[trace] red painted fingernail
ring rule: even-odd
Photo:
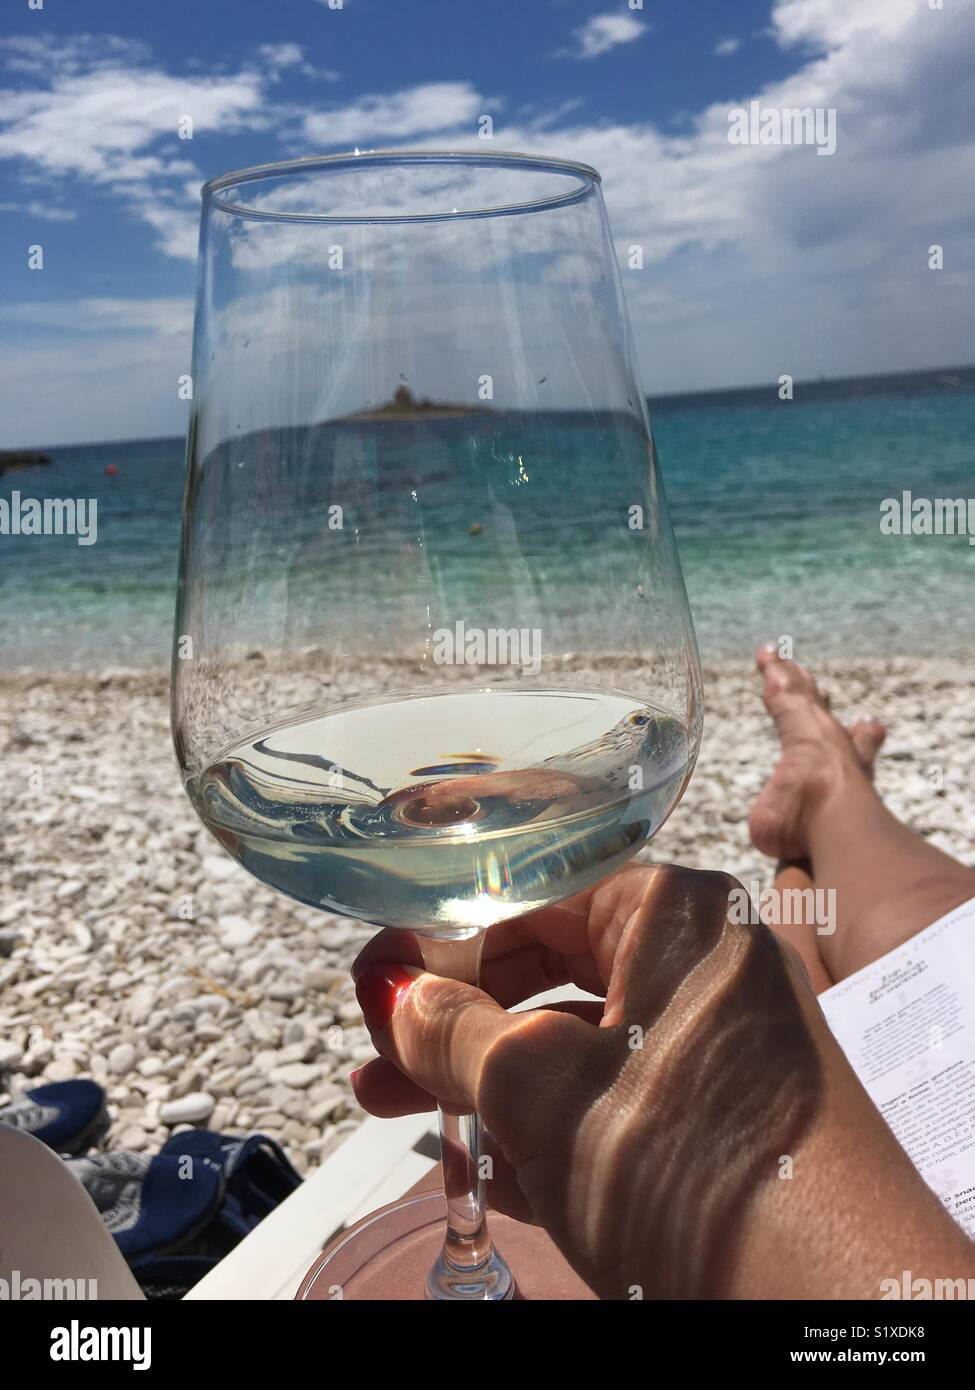
[[[360,974],[356,982],[356,994],[367,1025],[372,1030],[381,1030],[387,1026],[397,1002],[412,984],[415,977],[403,966],[396,964],[377,964],[366,967]]]

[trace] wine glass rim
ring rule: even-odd
[[[584,163],[546,156],[504,151],[396,150],[354,151],[330,155],[302,157],[253,166],[225,173],[208,181],[201,190],[203,200],[231,215],[259,220],[298,223],[356,224],[455,221],[483,217],[509,216],[561,207],[580,201],[602,182],[598,171]],[[575,176],[578,183],[564,192],[522,202],[448,212],[410,213],[300,212],[263,209],[220,196],[224,189],[323,170],[327,172],[397,165],[413,166],[432,165],[467,165],[473,168],[507,167],[512,169]]]

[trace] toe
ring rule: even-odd
[[[804,671],[793,662],[784,660],[776,656],[764,668],[763,698],[771,713],[775,714],[776,707],[791,696],[807,697],[812,693]]]
[[[815,700],[828,709],[828,701],[820,691],[811,674],[795,660],[782,658],[772,643],[758,650],[757,662],[764,677],[763,697],[771,713],[775,714],[770,702],[780,696],[793,695]]]
[[[887,731],[886,726],[877,719],[868,718],[856,720],[850,727],[849,733],[860,762],[866,768],[871,768],[879,751],[885,740]]]

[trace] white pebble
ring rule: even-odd
[[[85,884],[79,880],[67,880],[59,886],[54,895],[56,900],[60,902],[70,901],[80,895],[84,890]]]
[[[93,934],[90,928],[82,923],[75,923],[72,928],[72,933],[77,943],[83,952],[87,952],[91,950],[94,940]]]
[[[310,1107],[307,1114],[308,1122],[313,1125],[319,1126],[327,1119],[343,1104],[349,1101],[349,1095],[335,1086],[330,1094]]]
[[[163,1125],[171,1126],[187,1123],[198,1123],[209,1119],[214,1110],[215,1102],[213,1097],[203,1092],[194,1092],[161,1105],[159,1109],[159,1120]]]
[[[137,1056],[137,1051],[134,1045],[128,1042],[122,1042],[113,1047],[108,1055],[108,1067],[111,1072],[117,1075],[121,1075],[132,1070],[135,1064]]]
[[[203,858],[202,868],[206,877],[218,880],[225,880],[234,874],[236,866],[234,861],[228,857],[212,855],[208,855]]]
[[[270,1080],[275,1083],[295,1089],[305,1089],[321,1076],[319,1067],[299,1062],[296,1062],[273,1068],[270,1073]]]
[[[286,1002],[292,1002],[298,999],[303,993],[303,986],[295,982],[281,981],[271,985],[266,991],[268,998],[275,1001]]]
[[[250,923],[247,919],[234,914],[222,915],[218,920],[217,927],[222,945],[229,950],[245,949],[251,945],[261,932],[261,928]]]
[[[65,1057],[56,1059],[48,1064],[45,1070],[45,1079],[51,1082],[63,1082],[74,1078],[77,1073],[77,1068],[75,1063],[72,1059]]]

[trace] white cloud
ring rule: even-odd
[[[925,13],[919,16],[920,5],[914,0],[860,0],[855,4],[844,4],[837,0],[778,0],[773,9],[772,22],[774,33],[785,44],[805,42],[835,51],[859,37],[868,36],[873,40],[887,41],[894,39],[920,17],[923,22],[930,22],[933,12],[924,4]]]
[[[199,197],[200,181],[197,180],[183,191],[194,199],[191,205],[164,200],[152,187],[134,190],[128,201],[129,209],[156,232],[156,246],[162,253],[176,259],[195,261],[199,242]]]
[[[270,70],[270,77],[273,82],[281,82],[283,74],[297,70],[301,75],[313,80],[338,81],[339,74],[334,69],[320,68],[305,59],[305,51],[300,44],[289,42],[282,43],[260,45],[257,50],[258,59]]]
[[[5,66],[10,70],[49,80],[53,76],[125,66],[141,66],[149,60],[151,50],[140,41],[113,35],[81,34],[58,36],[47,34],[13,36],[0,39],[0,48],[6,52]]]
[[[349,104],[307,114],[303,122],[303,137],[323,148],[346,148],[367,146],[375,139],[401,140],[433,131],[469,125],[472,135],[478,117],[487,109],[497,112],[500,102],[482,97],[468,81],[428,83],[386,94],[366,95]]]
[[[185,342],[192,327],[193,302],[189,297],[181,298],[166,297],[134,299],[104,297],[65,301],[30,301],[7,306],[4,317],[11,322],[45,328],[66,329],[76,332],[114,333],[149,332]]]
[[[248,115],[257,111],[261,104],[260,81],[253,73],[225,78],[174,78],[158,71],[102,68],[57,79],[49,91],[5,91],[0,119],[0,158],[24,159],[55,176],[75,174],[109,185],[117,180],[119,167],[161,136],[175,139],[180,117],[191,115],[197,133],[217,129],[223,134],[246,125]]]
[[[716,56],[731,56],[739,50],[741,42],[737,37],[727,37],[718,41],[714,50]]]
[[[632,13],[617,14],[610,13],[594,17],[573,31],[574,49],[565,51],[558,56],[573,56],[583,59],[590,59],[600,56],[615,47],[635,41],[648,31],[648,27],[639,21]]]
[[[295,43],[287,42],[275,44],[265,44],[258,47],[258,55],[270,66],[276,68],[284,68],[301,64],[304,58],[304,51],[301,46]]]
[[[176,77],[151,66],[145,46],[115,37],[81,35],[67,38],[45,36],[13,38],[0,41],[7,68],[34,78],[34,85],[0,92],[0,160],[11,160],[63,191],[67,180],[85,180],[124,198],[130,211],[159,232],[158,246],[167,254],[189,259],[195,257],[198,208],[186,195],[186,183],[192,176],[204,181],[190,155],[192,142],[177,139],[180,120],[192,118],[194,138],[212,131],[223,135],[265,123],[263,77],[256,71]]]
[[[0,202],[0,212],[25,214],[39,219],[60,222],[76,220],[77,214],[76,210],[60,207],[53,204],[45,204],[35,199],[25,203],[10,201]]]

